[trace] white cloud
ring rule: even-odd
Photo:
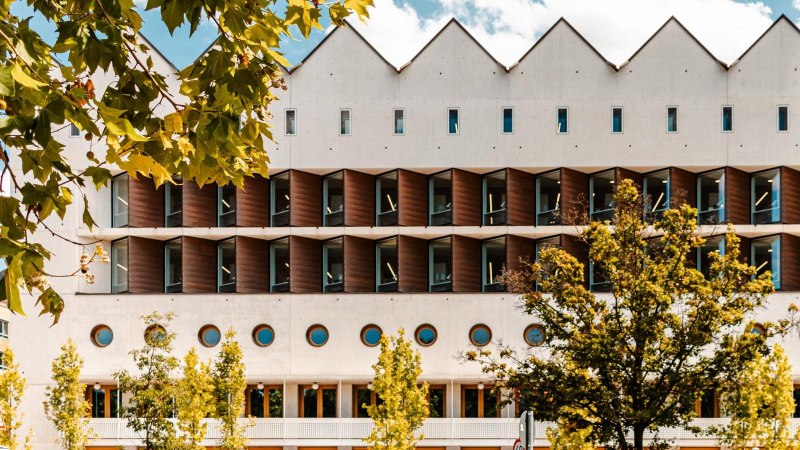
[[[369,24],[353,24],[389,61],[398,66],[405,64],[453,15],[503,64],[511,65],[551,26],[561,17],[565,18],[610,61],[621,65],[673,14],[716,56],[723,61],[732,63],[771,23],[771,9],[762,2],[739,2],[732,0],[444,0],[437,0],[440,12],[434,17],[424,17],[413,6],[413,0],[404,0],[399,4],[391,0],[376,0]],[[800,9],[800,0],[793,0],[795,5]]]

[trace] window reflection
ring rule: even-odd
[[[774,169],[752,175],[751,180],[752,224],[763,224],[780,222],[780,174],[778,169]]]
[[[536,225],[540,226],[547,225],[557,225],[561,223],[561,188],[560,171],[555,171],[540,175],[536,178],[536,196],[537,220]]]
[[[344,195],[343,176],[343,172],[339,172],[325,177],[323,181],[323,196],[324,200],[323,211],[324,226],[339,226],[343,224]]]
[[[483,176],[483,225],[500,225],[506,223],[506,203],[507,199],[506,184],[506,170]]]
[[[381,176],[376,179],[376,186],[377,226],[388,226],[397,225],[398,221],[398,189],[397,172],[391,172],[391,173]]]
[[[451,171],[446,172],[431,176],[429,188],[430,190],[430,226],[445,225],[449,225],[452,221],[452,194]]]
[[[614,193],[615,195],[615,170],[608,171],[590,176],[590,216],[591,220],[604,221],[609,221],[613,220],[615,204]]]
[[[643,206],[645,218],[648,222],[652,222],[656,220],[660,220],[670,203],[669,190],[669,169],[649,174],[643,176]]]
[[[397,238],[390,238],[378,242],[376,246],[377,284],[377,292],[385,292],[396,291],[398,286],[398,278],[397,269],[398,265]]]
[[[452,274],[451,245],[452,239],[449,237],[433,241],[429,244],[430,292],[439,292],[450,291],[452,288]]]
[[[335,239],[330,241],[325,242],[323,246],[323,264],[325,271],[323,275],[323,292],[339,292],[343,290],[344,284],[343,244],[341,239]]]
[[[290,197],[290,190],[289,173],[285,172],[271,177],[270,186],[270,198],[271,226],[276,227],[289,225]]]
[[[712,224],[723,223],[725,220],[725,184],[724,169],[714,171],[705,173],[698,175],[697,185],[698,205],[698,220],[700,224]]]

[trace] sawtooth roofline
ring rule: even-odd
[[[464,26],[457,18],[452,18],[406,63],[398,67],[389,62],[365,37],[352,26],[336,26],[297,64],[289,68],[279,64],[283,70],[290,74],[301,67],[308,60],[326,43],[329,38],[341,28],[346,28],[352,31],[358,37],[390,67],[398,74],[413,63],[449,26],[455,25],[464,33],[493,61],[504,70],[508,72],[521,63],[560,23],[564,24],[606,64],[616,71],[629,64],[670,22],[674,22],[701,48],[716,62],[726,70],[734,66],[746,56],[752,48],[780,22],[786,20],[800,35],[800,28],[784,14],[782,14],[737,58],[731,64],[726,64],[718,58],[689,31],[676,17],[672,16],[660,27],[622,64],[616,65],[610,61],[599,51],[573,26],[563,17],[559,18],[546,32],[541,35],[519,60],[509,66],[502,65]],[[149,41],[148,44],[171,65],[173,64]],[[201,55],[205,53],[215,45],[213,42]]]

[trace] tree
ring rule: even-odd
[[[85,428],[91,408],[89,402],[85,398],[85,385],[80,382],[80,375],[84,362],[83,358],[78,354],[76,345],[72,340],[68,340],[61,348],[61,354],[51,363],[52,378],[56,385],[47,387],[44,405],[45,414],[59,433],[61,446],[66,450],[83,450],[88,444],[92,437],[90,432]]]
[[[795,410],[793,395],[792,368],[782,347],[776,343],[769,355],[759,355],[744,366],[725,394],[724,409],[731,418],[731,424],[719,431],[720,444],[732,450],[749,450],[755,447],[773,450],[788,450],[800,448],[800,433],[791,433],[791,419]]]
[[[365,440],[373,450],[413,450],[421,436],[417,437],[415,433],[429,415],[428,394],[428,383],[418,384],[418,379],[422,372],[420,353],[411,349],[411,342],[405,338],[405,330],[400,328],[396,337],[385,335],[381,337],[378,361],[373,366],[375,377],[372,383],[374,392],[383,402],[368,406],[368,413],[375,423],[375,427]]]
[[[243,450],[246,446],[246,440],[244,434],[247,427],[239,424],[238,419],[243,416],[245,407],[245,391],[247,387],[242,351],[236,339],[236,332],[232,329],[228,329],[214,364],[214,394],[216,398],[216,417],[221,420],[222,437],[219,445],[222,450]]]
[[[23,417],[21,411],[22,400],[26,386],[26,381],[19,371],[19,366],[15,361],[14,354],[11,349],[7,349],[1,356],[6,370],[0,370],[0,422],[3,426],[0,430],[0,445],[6,446],[11,450],[17,450],[21,449],[30,450],[31,446],[32,430],[28,433],[22,446],[20,448],[19,435]]]
[[[586,288],[584,265],[560,248],[542,249],[538,260],[520,272],[507,274],[506,282],[512,291],[522,295],[524,310],[542,324],[546,333],[543,349],[521,356],[505,345],[496,356],[487,351],[467,353],[466,358],[483,362],[485,371],[496,374],[501,386],[520,393],[541,420],[565,420],[579,429],[591,427],[590,440],[624,449],[642,450],[645,430],[686,424],[693,416],[695,401],[703,393],[717,391],[724,381],[732,379],[741,367],[766,349],[765,338],[785,330],[789,320],[764,324],[765,333],[757,335],[746,330],[748,317],[761,307],[773,288],[769,272],[756,277],[756,269],[740,259],[739,240],[730,226],[726,231],[724,255],[712,252],[707,278],[690,263],[704,239],[697,232],[697,210],[686,205],[670,208],[649,229],[644,220],[640,194],[629,179],[617,184],[615,222],[591,222],[582,232],[595,273],[604,273],[612,285],[610,294],[596,295]],[[628,432],[634,438],[631,444],[627,439]]]
[[[183,378],[178,381],[177,412],[177,424],[185,450],[204,450],[206,446],[200,445],[206,435],[207,427],[204,420],[214,413],[214,384],[209,362],[200,362],[196,351],[193,347],[184,358],[183,369]]]
[[[162,314],[154,312],[141,318],[146,326],[145,345],[142,349],[135,349],[130,352],[139,373],[134,375],[125,370],[117,371],[114,376],[118,379],[120,391],[130,394],[129,405],[121,407],[121,417],[126,419],[128,426],[142,436],[143,444],[146,450],[166,450],[174,448],[177,440],[174,424],[169,420],[175,413],[175,383],[171,376],[173,371],[179,367],[179,361],[172,354],[175,334],[168,330],[168,325],[174,317],[173,313]]]
[[[596,446],[591,443],[590,438],[592,431],[591,427],[587,427],[582,429],[577,429],[571,424],[562,421],[547,429],[547,438],[550,444],[550,450],[595,450]]]
[[[0,108],[1,179],[7,177],[18,197],[0,196],[0,225],[5,231],[0,238],[0,253],[8,268],[0,300],[8,299],[12,312],[23,313],[19,295],[20,285],[37,294],[43,312],[58,317],[64,307],[62,297],[50,287],[47,278],[53,274],[44,267],[52,252],[43,245],[27,238],[40,227],[60,237],[45,221],[54,214],[63,219],[76,194],[87,205],[86,185],[98,188],[108,185],[113,165],[135,176],[152,177],[157,185],[172,181],[174,175],[203,184],[211,183],[243,185],[244,177],[256,174],[267,175],[269,161],[264,141],[271,139],[269,106],[281,89],[286,89],[282,76],[288,64],[278,48],[283,37],[293,38],[297,29],[306,39],[313,28],[322,29],[323,14],[335,25],[344,25],[348,15],[365,20],[374,0],[226,0],[211,2],[200,0],[148,0],[144,10],[159,10],[164,24],[170,32],[184,25],[193,34],[203,20],[214,25],[219,35],[213,46],[189,66],[178,72],[153,62],[158,56],[139,35],[143,21],[135,1],[30,0],[36,15],[54,24],[54,44],[49,44],[23,19],[11,13],[12,1],[0,2]],[[65,154],[59,131],[74,125],[84,136],[88,150],[83,159]],[[81,218],[91,228],[95,223],[87,207]],[[174,80],[180,90],[171,89],[167,80]]]

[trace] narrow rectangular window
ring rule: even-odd
[[[9,335],[8,337],[9,322],[5,320],[0,320],[0,338],[3,338],[8,339]]]
[[[114,177],[111,184],[112,204],[112,227],[123,227],[128,225],[129,187],[129,178],[127,174],[123,173]]]
[[[116,293],[127,292],[128,288],[128,241],[126,237],[112,243],[111,248],[111,292]]]
[[[722,132],[733,132],[733,106],[722,106]]]
[[[671,107],[667,107],[667,133],[678,133],[678,108],[673,106],[669,106]]]
[[[292,136],[296,135],[296,109],[286,109],[285,112],[285,134]]]
[[[341,109],[340,112],[340,135],[347,136],[351,135],[351,111],[348,109]]]
[[[513,133],[513,108],[503,108],[502,112],[503,130],[503,134],[509,134]]]
[[[557,109],[557,133],[562,134],[568,134],[568,108],[562,107]]]
[[[788,132],[788,106],[778,106],[778,132]]]
[[[70,124],[70,137],[80,137],[81,133],[77,126],[73,125],[75,124]]]
[[[218,292],[236,292],[236,253],[235,238],[231,238],[218,243],[218,269],[217,273],[218,277],[217,288]]]
[[[612,133],[623,133],[623,107],[612,107]]]
[[[394,135],[404,135],[404,109],[394,109],[393,117],[394,129]]]
[[[448,134],[460,134],[460,125],[459,108],[448,108]]]

